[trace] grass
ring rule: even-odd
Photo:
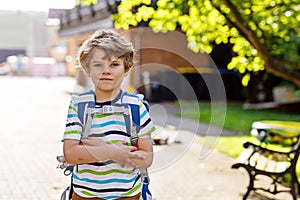
[[[183,102],[185,103],[180,103],[180,105],[184,111],[183,113],[178,113],[178,115],[196,120],[198,120],[203,123],[210,123],[217,126],[222,127],[227,130],[243,133],[245,135],[249,135],[251,130],[251,126],[254,121],[267,120],[293,121],[300,121],[300,114],[291,113],[273,110],[247,110],[243,109],[242,104],[236,103],[230,103],[226,104],[218,103],[210,104],[212,103],[200,102],[197,106],[195,103],[191,103]],[[212,114],[212,106],[213,105],[214,111]],[[200,108],[200,114],[198,109],[194,108]]]
[[[237,158],[244,149],[242,144],[246,141],[254,142],[258,142],[255,138],[250,136],[251,126],[253,122],[263,120],[295,121],[300,123],[300,114],[279,111],[273,110],[247,110],[243,109],[242,104],[234,103],[225,104],[219,103],[214,103],[213,107],[211,103],[201,102],[199,104],[183,102],[180,102],[181,110],[184,110],[184,112],[176,114],[179,115],[196,120],[202,123],[210,123],[217,126],[222,127],[225,129],[237,132],[242,133],[243,136],[226,137],[219,137],[216,146],[219,152],[232,156],[232,157]],[[271,147],[275,150],[285,150],[282,146],[278,145],[274,145]],[[300,161],[299,159],[296,170],[299,178],[300,176]],[[212,107],[215,109],[212,114]],[[199,107],[200,109],[200,114],[199,111]]]
[[[257,144],[258,144],[258,142],[254,137],[248,136],[234,136],[232,137],[220,137],[216,145],[216,149],[220,152],[231,156],[235,158],[237,158],[244,149],[243,147],[243,143],[247,141]],[[269,148],[274,150],[283,152],[287,152],[289,149],[286,147],[280,146],[282,145],[269,144],[268,147]],[[300,182],[300,161],[299,158],[296,167],[296,173],[299,180]],[[285,184],[289,185],[288,184],[290,180],[290,177],[285,177]]]
[[[230,137],[223,137],[219,138],[218,143],[217,141],[216,148],[217,148],[219,152],[224,153],[231,156],[235,158],[237,158],[244,149],[243,146],[244,142],[248,141],[253,143],[255,144],[259,144],[259,142],[256,138],[249,136],[234,136]],[[268,148],[278,151],[286,152],[290,149],[288,147],[280,145],[272,144],[268,144]]]

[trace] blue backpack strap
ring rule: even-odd
[[[152,200],[152,195],[149,189],[150,180],[148,175],[148,171],[147,174],[147,175],[142,178],[143,185],[142,186],[141,199],[144,200]],[[145,170],[147,170],[146,168]]]
[[[131,118],[129,113],[124,114],[126,126],[127,131],[130,135],[132,145],[136,146],[138,141],[138,134],[140,130],[140,107],[139,105],[141,100],[145,106],[148,111],[149,109],[149,104],[145,101],[142,99],[144,98],[137,95],[130,94],[126,92],[122,92],[121,102],[126,108],[130,107],[131,114]],[[150,178],[149,177],[147,168],[139,168],[140,173],[142,181],[142,200],[152,200],[152,195],[150,191],[148,186],[150,182]]]
[[[90,91],[80,94],[79,95],[77,100],[78,106],[78,116],[83,126],[86,124],[86,119],[87,121],[86,114],[86,108],[94,108],[95,106],[95,95],[93,91],[91,89]]]
[[[123,92],[122,95],[121,103],[125,106],[128,105],[130,106],[130,108],[132,115],[132,120],[135,126],[140,126],[140,113],[139,102],[139,98],[138,96],[133,94],[129,94],[128,92]]]
[[[140,114],[139,101],[139,97],[135,95],[127,93],[128,92],[123,92],[121,98],[121,103],[125,108],[130,109],[130,113],[125,113],[124,115],[127,133],[130,134],[131,142],[133,146],[136,146],[137,144],[138,138],[138,134],[140,130]]]
[[[136,94],[130,94],[127,92],[123,92],[122,97],[122,104],[128,104],[130,107],[132,115],[132,120],[137,127],[140,127],[140,104],[139,106],[140,101],[144,104],[147,110],[149,111],[149,104],[146,100],[142,99],[144,98],[144,96],[140,94],[134,95]],[[123,96],[125,95],[131,98],[131,99],[128,103],[128,100],[123,101]],[[132,100],[133,99],[135,100]]]

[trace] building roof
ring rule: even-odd
[[[60,25],[59,36],[66,37],[78,35],[83,33],[92,32],[96,30],[101,28],[105,29],[113,27],[113,22],[111,18],[111,13],[108,6],[106,1],[98,1],[98,4],[92,4],[88,6],[81,6],[79,5],[69,10],[66,10],[60,13],[57,11],[53,11],[54,16],[59,13]]]

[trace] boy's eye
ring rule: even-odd
[[[98,63],[93,65],[96,67],[102,67],[102,64],[100,63]]]
[[[121,65],[118,63],[112,63],[111,66],[115,67]]]

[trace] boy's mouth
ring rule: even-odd
[[[108,81],[112,81],[114,79],[108,78],[100,78],[100,80]]]

